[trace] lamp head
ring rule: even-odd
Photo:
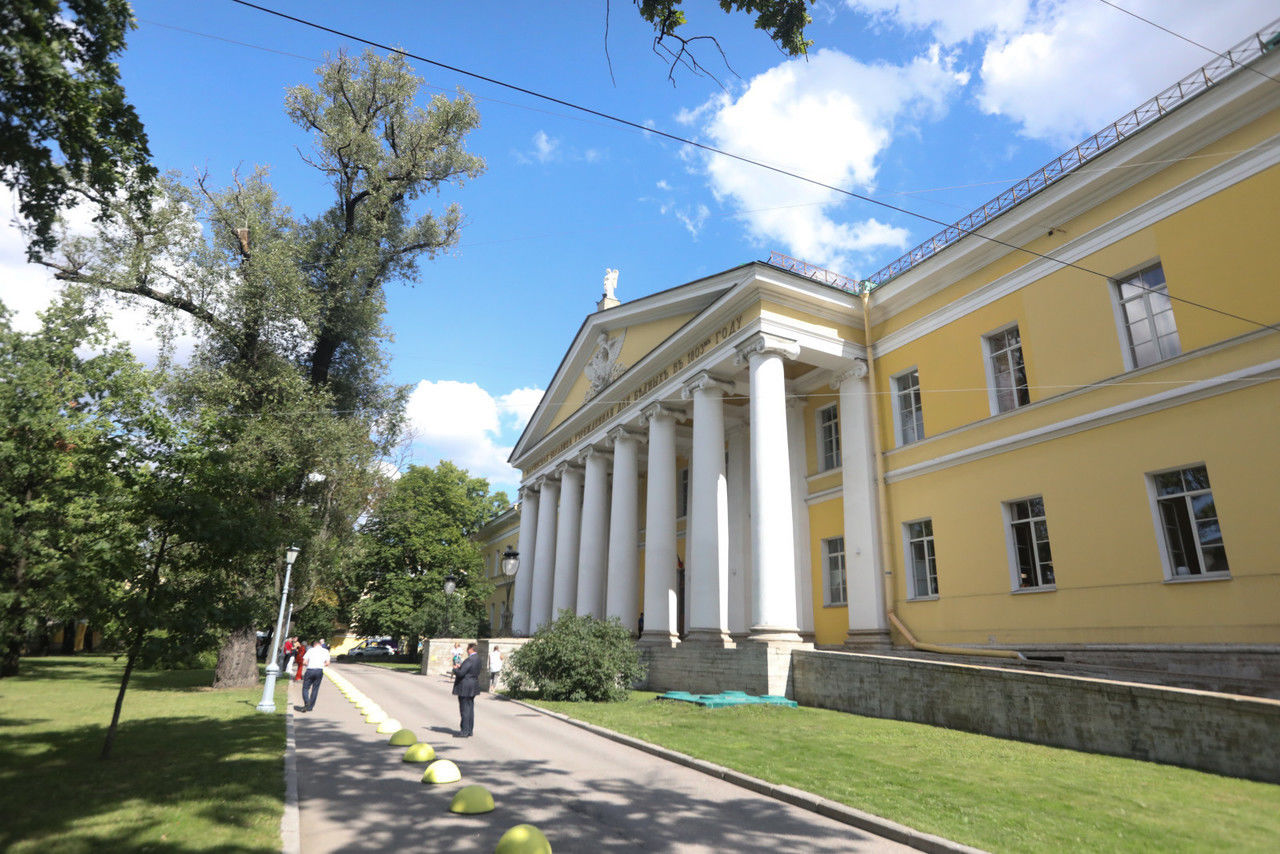
[[[457,586],[455,578],[451,573],[444,579],[444,590],[445,594],[450,596],[454,594]]]
[[[504,575],[508,577],[512,577],[516,575],[519,567],[519,554],[509,546],[503,553],[501,557],[501,568]]]
[[[300,548],[295,545],[291,545],[286,551],[286,560],[289,567],[293,565],[300,552]]]

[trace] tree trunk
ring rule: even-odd
[[[256,631],[251,627],[241,627],[230,634],[219,651],[213,685],[215,689],[250,687],[258,684],[258,671],[256,655]]]
[[[61,653],[64,655],[72,655],[75,650],[75,625],[74,621],[64,621],[62,625],[62,630]]]
[[[0,658],[0,678],[18,675],[19,671],[20,658],[23,642],[21,638],[10,638]]]

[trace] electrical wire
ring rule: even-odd
[[[1067,261],[969,229],[863,194],[837,186],[681,136],[471,71],[299,17],[243,0],[229,0],[235,4],[427,64],[536,98],[701,150],[779,174],[889,210],[998,245],[1110,281],[1111,276],[1074,262]],[[1280,332],[1280,326],[1257,320],[1184,297],[1166,293],[1169,299],[1264,329]],[[1138,284],[1148,290],[1154,290],[1143,284]]]

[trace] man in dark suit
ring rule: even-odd
[[[467,645],[467,658],[458,666],[453,668],[454,682],[452,693],[458,697],[461,722],[458,737],[472,737],[474,722],[474,699],[479,692],[478,679],[481,665],[475,642]]]

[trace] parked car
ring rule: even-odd
[[[348,651],[347,655],[356,658],[390,657],[396,654],[395,646],[391,641],[371,640],[364,640]]]

